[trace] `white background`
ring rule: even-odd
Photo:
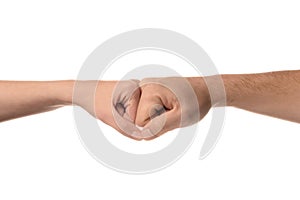
[[[235,109],[227,109],[226,120],[221,139],[215,149],[206,159],[201,161],[197,160],[201,145],[201,133],[185,156],[169,168],[153,174],[143,175],[130,175],[118,173],[103,166],[97,162],[86,152],[77,135],[73,121],[72,108],[68,107],[52,112],[11,121],[0,124],[0,199],[98,199],[102,198],[111,199],[123,198],[128,199],[226,199],[299,199],[300,169],[300,125]],[[246,73],[293,69],[299,69],[300,61],[299,55],[300,49],[300,6],[297,1],[265,1],[261,0],[247,1],[155,1],[110,1],[105,2],[97,1],[52,1],[46,4],[39,1],[0,1],[0,80],[42,80],[75,79],[81,65],[92,50],[107,39],[117,34],[134,29],[148,27],[170,29],[181,33],[191,38],[203,47],[213,60],[220,73]],[[209,117],[202,122],[208,123]]]

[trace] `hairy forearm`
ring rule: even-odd
[[[72,104],[73,81],[9,81],[0,81],[0,121],[4,121],[16,118],[39,113],[48,111],[53,110],[62,106]]]
[[[226,100],[227,106],[231,106],[262,114],[279,118],[300,123],[300,70],[296,71],[288,71],[274,72],[255,74],[222,75],[226,93]]]

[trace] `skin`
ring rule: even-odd
[[[170,77],[164,78],[155,78],[145,79],[140,82],[141,92],[141,96],[137,112],[136,123],[145,129],[142,131],[143,139],[150,140],[155,138],[170,130],[191,125],[202,119],[208,112],[211,106],[211,102],[209,93],[203,78],[192,78]]]
[[[133,81],[77,81],[74,87],[76,89],[72,99],[67,99],[67,104],[71,105],[72,103],[83,108],[84,109],[93,116],[98,119],[117,130],[117,131],[130,138],[137,140],[141,140],[141,137],[136,136],[140,131],[134,124],[136,116],[136,113],[140,97],[140,90],[137,83]],[[127,108],[120,108],[119,113],[117,107],[118,102],[123,104]],[[114,97],[120,97],[115,99]],[[128,99],[124,98],[127,97]]]
[[[227,105],[257,113],[274,117],[294,122],[300,123],[300,70],[295,71],[290,71],[274,72],[258,74],[232,75],[224,75],[223,78],[226,90],[227,98]]]
[[[75,105],[80,106],[96,118],[111,126],[125,135],[131,138],[139,140],[144,139],[153,139],[173,129],[181,127],[181,108],[175,94],[170,90],[162,85],[151,83],[139,87],[141,91],[134,94],[130,100],[126,111],[134,123],[145,128],[142,132],[133,136],[128,134],[118,126],[113,117],[111,100],[116,83],[116,81],[99,81],[101,82],[90,81],[82,82],[82,98],[72,101],[74,81],[32,82],[0,81],[0,121],[4,121],[30,115],[50,111],[68,105]],[[200,112],[199,121],[208,113],[211,107],[225,106],[229,106],[298,123],[300,123],[300,70],[294,71],[286,71],[255,74],[221,75],[225,87],[226,99],[216,97],[212,100],[206,83],[213,84],[216,77],[188,77],[186,79],[191,85],[196,95]],[[158,119],[163,116],[165,120],[160,130],[150,137],[146,137],[147,133],[147,128],[151,127],[151,120]],[[86,91],[90,84],[97,85],[96,89],[95,98],[91,98],[93,93]],[[153,107],[164,108],[163,112],[152,113]]]
[[[133,139],[139,140],[141,139],[136,138],[129,134],[119,126],[114,119],[112,100],[114,90],[118,81],[77,81],[76,87],[78,88],[77,96],[72,97],[75,84],[75,81],[68,81],[0,81],[0,122],[14,119],[30,115],[51,111],[64,106],[74,105],[81,107],[93,116],[114,128],[124,135]],[[129,119],[132,119],[133,126],[141,91],[137,90],[133,92],[132,98],[128,101],[128,105],[126,111]],[[123,88],[127,91],[128,91],[128,88]]]
[[[296,71],[288,71],[274,72],[255,74],[221,75],[222,81],[223,79],[226,95],[225,100],[215,94],[213,102],[210,95],[206,82],[213,86],[216,80],[216,76],[206,77],[191,77],[187,79],[196,93],[199,105],[200,114],[199,121],[207,114],[211,107],[228,106],[237,108],[294,122],[300,123],[300,70]],[[149,115],[154,104],[160,104],[163,106],[172,109],[168,109],[162,114],[166,118],[166,122],[160,131],[155,135],[145,139],[153,139],[173,129],[181,127],[180,123],[181,113],[181,109],[173,93],[168,89],[158,84],[154,84],[150,83],[141,87],[142,93],[137,113],[136,123],[140,126],[151,127],[151,118]],[[148,133],[142,133],[146,135]]]
[[[70,99],[72,99],[72,95],[73,81],[57,81],[45,82],[23,81],[0,81],[0,120],[1,122],[21,117],[44,112],[51,111],[66,105],[70,105]]]

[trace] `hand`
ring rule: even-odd
[[[197,122],[207,114],[211,106],[210,96],[204,80],[203,78],[192,78],[170,77],[168,78],[150,78],[144,79],[140,82],[141,92],[142,92],[137,112],[135,121],[138,126],[144,127],[139,138],[150,140],[159,136],[166,132],[176,128],[189,126]]]
[[[142,138],[135,136],[139,134],[140,130],[134,124],[136,116],[136,113],[140,97],[140,89],[138,83],[140,82],[136,80],[129,80],[127,81],[80,81],[76,84],[75,88],[77,92],[73,100],[75,103],[83,108],[92,115],[115,129],[124,135],[133,139],[139,140]]]

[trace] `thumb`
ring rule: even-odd
[[[124,115],[124,119],[125,118],[135,123],[136,116],[140,99],[140,93],[141,95],[140,88],[137,88],[133,93],[130,98],[128,102],[126,102],[126,111]]]
[[[135,122],[138,126],[143,127],[153,118],[164,112],[164,107],[160,99],[161,98],[155,97],[157,96],[152,96],[152,94],[149,94],[143,91],[138,105],[137,115],[136,113],[136,118]]]
[[[141,133],[142,138],[146,140],[151,140],[155,138],[160,136],[166,132],[174,129],[178,127],[180,127],[180,123],[181,117],[180,119],[180,114],[178,114],[176,110],[170,110],[156,117],[152,118],[150,122],[146,124]]]

